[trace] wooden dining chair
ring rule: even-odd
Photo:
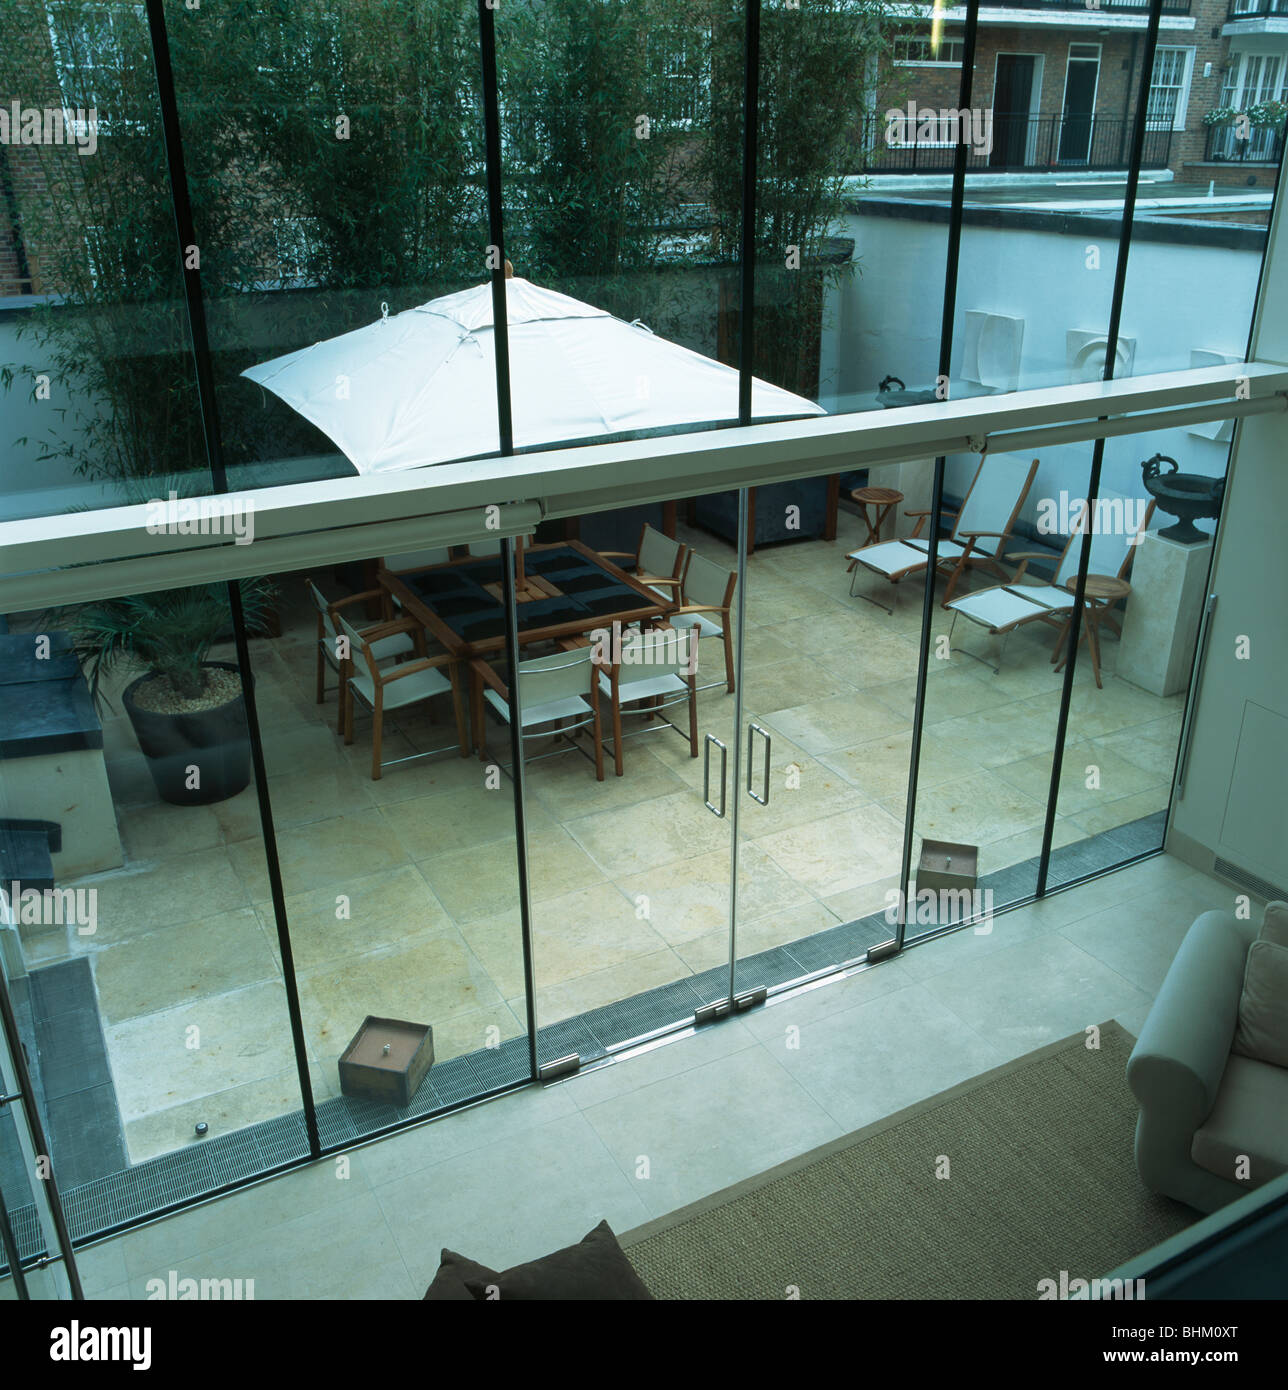
[[[453,701],[460,755],[465,758],[469,755],[465,718],[458,676],[459,661],[449,654],[421,658],[392,667],[380,665],[374,654],[373,641],[389,635],[391,630],[401,631],[409,620],[403,619],[360,632],[340,613],[337,617],[342,634],[348,638],[352,668],[344,685],[344,742],[351,745],[354,740],[354,703],[359,700],[373,716],[372,780],[381,780],[383,767],[411,759],[402,758],[381,762],[384,713],[421,704],[450,691]]]
[[[656,530],[647,523],[643,523],[636,552],[600,551],[599,554],[608,559],[625,559],[632,562],[635,580],[651,587],[664,598],[675,598],[680,592],[682,575],[688,547]]]
[[[309,577],[305,583],[317,613],[316,644],[316,698],[318,705],[325,702],[327,667],[336,672],[338,681],[337,733],[344,732],[345,702],[344,688],[351,668],[351,657],[340,657],[338,615],[351,605],[383,599],[387,606],[389,595],[383,590],[369,590],[333,601],[327,599],[313,580]],[[425,655],[423,632],[419,625],[409,621],[403,624],[379,624],[385,635],[371,638],[372,625],[357,630],[369,636],[369,645],[378,664],[383,666],[414,654]]]
[[[594,748],[593,756],[597,780],[604,780],[602,728],[593,649],[587,644],[521,662],[518,667],[518,689],[522,740],[571,734],[576,728],[591,727]],[[481,657],[470,664],[472,737],[481,761],[488,761],[484,708],[489,708],[509,726],[511,716],[509,687],[499,673]]]
[[[723,643],[725,663],[725,682],[728,694],[735,692],[735,683],[731,609],[737,580],[736,572],[729,571],[702,556],[695,550],[690,550],[682,577],[681,606],[666,618],[675,629],[694,628],[698,636],[719,637]],[[719,680],[697,687],[700,691],[720,684]]]
[[[617,629],[613,635],[613,660],[597,660],[600,692],[610,700],[615,771],[617,776],[623,775],[623,713],[639,713],[651,719],[667,707],[688,702],[688,738],[692,758],[699,757],[695,668],[696,634],[666,627],[641,630],[635,628]]]

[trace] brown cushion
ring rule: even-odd
[[[1288,903],[1280,901],[1267,902],[1259,939],[1283,946],[1288,947]]]
[[[494,1280],[498,1277],[496,1272],[444,1247],[441,1252],[440,1266],[422,1301],[475,1301],[475,1297],[466,1286],[466,1278],[476,1278],[483,1281]]]
[[[602,1221],[581,1242],[533,1261],[516,1266],[499,1274],[467,1275],[464,1282],[472,1295],[481,1301],[592,1300],[651,1300],[652,1296],[631,1265],[606,1221]]]
[[[1288,1069],[1288,947],[1259,939],[1249,949],[1243,989],[1240,1001],[1238,1024],[1232,1048],[1234,1053]]]

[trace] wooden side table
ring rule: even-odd
[[[1097,688],[1103,688],[1099,662],[1099,631],[1101,623],[1106,623],[1121,636],[1121,627],[1110,611],[1115,604],[1130,595],[1131,585],[1125,580],[1112,576],[1088,573],[1084,587],[1085,611],[1081,632],[1087,639]],[[1053,661],[1065,644],[1072,620],[1072,614],[1065,621],[1052,656]],[[1071,593],[1076,593],[1077,575],[1065,580],[1065,587]],[[1068,657],[1067,650],[1056,666],[1057,671],[1062,669]]]
[[[898,490],[882,487],[861,487],[851,491],[851,498],[860,506],[863,519],[868,531],[866,545],[880,544],[882,526],[890,511],[900,502],[904,500],[904,494]]]

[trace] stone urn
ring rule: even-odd
[[[1155,498],[1159,509],[1178,518],[1177,523],[1158,532],[1160,536],[1185,544],[1205,543],[1210,537],[1196,527],[1194,521],[1201,518],[1214,519],[1219,515],[1225,483],[1225,479],[1181,472],[1175,459],[1158,454],[1141,463],[1144,487]]]

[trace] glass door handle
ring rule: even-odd
[[[770,766],[772,739],[768,731],[753,721],[748,728],[748,757],[747,790],[752,799],[765,806],[769,805],[770,783]],[[753,788],[754,766],[754,740],[758,733],[764,740],[764,757],[762,787],[764,793],[759,796]]]
[[[726,777],[727,755],[726,745],[713,735],[707,734],[704,746],[704,801],[707,808],[717,816],[723,818],[725,814],[726,804]],[[718,806],[712,802],[710,795],[710,756],[712,744],[718,749],[720,754],[720,801]]]

